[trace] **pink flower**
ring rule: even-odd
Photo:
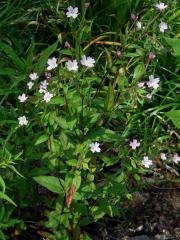
[[[180,163],[180,157],[176,152],[173,156],[172,161],[177,164],[178,164],[179,161]]]
[[[45,72],[45,75],[46,79],[50,79],[51,77],[52,76],[50,72]]]
[[[137,21],[138,20],[138,16],[134,14],[131,14],[131,19],[135,21]]]
[[[34,81],[39,78],[38,74],[34,72],[30,74],[29,75],[29,79],[30,77],[31,81]]]
[[[122,57],[122,52],[118,50],[116,53],[118,58],[121,59]]]
[[[84,66],[89,67],[89,68],[94,67],[95,62],[94,58],[88,56],[87,58],[85,55],[83,55],[81,60],[81,64]]]
[[[166,160],[167,158],[165,153],[161,153],[160,156],[161,160]]]
[[[34,82],[30,81],[27,83],[27,85],[30,91],[30,88],[31,90],[34,84]]]
[[[143,160],[142,161],[142,165],[147,168],[149,168],[153,163],[152,164],[152,160],[149,159],[148,156],[144,156]]]
[[[133,139],[133,140],[134,141],[130,142],[129,146],[130,145],[133,150],[134,150],[138,147],[140,146],[140,142],[137,141],[137,139]]]
[[[77,7],[73,8],[74,7],[70,6],[67,8],[68,12],[67,10],[66,15],[69,19],[70,18],[72,17],[73,19],[77,18],[78,14],[78,8]]]
[[[143,28],[142,27],[142,23],[139,21],[136,22],[136,27],[139,29]]]
[[[45,93],[43,98],[45,102],[49,102],[53,96],[54,95],[49,92],[45,92]]]
[[[150,52],[148,56],[148,60],[149,62],[153,60],[156,56],[153,52]]]
[[[29,124],[28,123],[28,121],[26,117],[24,116],[20,116],[18,119],[19,125],[21,126]]]
[[[158,2],[160,3],[156,4],[156,8],[161,11],[168,7],[168,5],[166,5],[162,2]]]
[[[85,10],[87,11],[88,8],[90,4],[90,2],[86,1],[85,4]]]
[[[101,151],[101,148],[98,146],[101,145],[97,142],[91,142],[93,143],[89,144],[90,150],[92,153],[99,152]]]
[[[23,93],[23,94],[18,96],[19,101],[22,103],[26,101],[28,97],[27,97],[25,93]]]
[[[168,27],[166,23],[162,21],[161,22],[159,25],[160,32],[161,32],[165,33],[163,32],[168,29]]]
[[[64,45],[65,48],[71,49],[71,44],[70,46],[69,42],[66,41]]]
[[[145,82],[140,82],[139,84],[138,82],[138,87],[141,88],[145,88]]]
[[[152,99],[153,94],[152,93],[148,93],[146,96],[147,99],[150,100]]]
[[[159,83],[160,79],[159,78],[155,78],[154,75],[150,75],[149,77],[149,81],[147,82],[147,86],[150,88],[157,89],[159,87]]]
[[[48,80],[43,80],[45,81],[41,81],[39,88],[39,92],[42,93],[46,93],[47,91],[47,86],[50,84],[46,81]]]

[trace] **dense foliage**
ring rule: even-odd
[[[13,228],[20,232],[24,230],[29,221],[35,221],[44,228],[49,239],[91,239],[83,229],[89,224],[97,221],[107,214],[111,217],[123,215],[121,203],[132,200],[134,192],[153,182],[166,181],[178,181],[178,164],[180,160],[178,152],[180,120],[179,95],[180,42],[179,37],[180,11],[175,0],[164,2],[135,0],[109,1],[45,1],[35,0],[31,2],[26,0],[16,1],[2,1],[0,20],[0,96],[0,157],[0,240],[12,239],[9,229]],[[36,220],[32,213],[36,211],[40,214]]]

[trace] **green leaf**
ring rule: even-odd
[[[105,100],[104,107],[106,111],[111,111],[114,106],[114,90],[111,84],[109,86],[107,95]]]
[[[46,64],[48,59],[50,56],[56,49],[58,45],[58,41],[56,42],[52,45],[50,46],[42,52],[38,61],[35,68],[39,75],[43,72],[45,65]]]
[[[28,172],[28,176],[33,177],[37,176],[38,175],[42,175],[47,174],[51,171],[47,168],[45,167],[40,168],[36,167],[37,168],[34,168]]]
[[[87,136],[88,139],[92,139],[94,141],[105,141],[110,142],[108,141],[113,141],[117,140],[118,141],[123,140],[123,138],[120,134],[120,133],[113,131],[109,129],[106,129],[101,127],[97,128],[99,127],[92,129]]]
[[[5,183],[2,177],[0,175],[0,184],[2,187],[2,191],[4,194],[5,191],[5,187],[6,189],[5,184]]]
[[[0,47],[12,61],[15,65],[16,66],[22,70],[24,70],[24,66],[25,66],[24,62],[18,57],[16,53],[10,46],[6,44],[1,42],[0,45]]]
[[[4,68],[0,69],[0,75],[3,75],[14,76],[16,73],[15,69],[10,68],[8,67],[9,68]]]
[[[117,159],[113,157],[109,157],[104,155],[103,157],[102,155],[102,159],[103,161],[106,165],[106,167],[111,166],[117,163],[119,161]]]
[[[33,40],[28,50],[27,56],[26,59],[26,65],[27,69],[31,67],[33,62],[33,58],[35,47],[35,43]]]
[[[136,82],[140,80],[143,76],[145,73],[145,68],[144,63],[141,63],[137,65],[134,70],[133,78]]]
[[[164,114],[174,123],[174,124],[179,130],[180,128],[180,110],[174,110],[170,111]]]
[[[48,140],[49,136],[45,134],[43,135],[41,135],[36,141],[34,145],[38,145]]]
[[[3,232],[2,231],[1,229],[0,232],[0,240],[7,240],[7,239]]]
[[[20,174],[18,170],[12,165],[8,165],[9,168],[18,175],[23,178],[24,178],[24,176]]]
[[[174,55],[180,57],[180,39],[170,38],[165,38],[165,40],[167,43],[167,44],[171,46],[174,52]]]
[[[64,98],[59,96],[55,96],[57,97],[53,97],[48,104],[49,105],[58,105],[63,106],[64,104]]]
[[[60,193],[64,192],[64,191],[61,184],[60,183],[60,179],[56,178],[58,177],[50,176],[36,176],[38,177],[33,177],[33,178],[37,183],[46,188],[50,191],[56,193],[60,194]]]
[[[6,200],[7,201],[17,207],[16,203],[4,193],[2,192],[0,192],[0,199]]]
[[[81,178],[80,171],[75,171],[75,174],[73,180],[73,184],[76,188],[76,190],[80,187],[81,183]]]
[[[77,166],[77,159],[72,159],[67,161],[66,160],[66,164],[68,164],[70,166]]]
[[[111,217],[113,217],[113,214],[112,207],[106,199],[101,199],[99,203],[99,208],[100,206],[101,211],[107,214]]]
[[[94,221],[96,221],[102,218],[105,214],[105,213],[101,208],[97,206],[93,206],[91,209],[91,213],[94,219]]]
[[[168,22],[172,21],[180,16],[180,9],[176,10],[178,11],[173,12],[173,14],[169,17],[169,21]]]

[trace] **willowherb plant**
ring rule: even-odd
[[[153,173],[158,166],[159,160],[166,166],[175,166],[180,162],[178,153],[173,153],[176,147],[176,142],[167,150],[168,143],[171,139],[171,135],[164,131],[164,126],[171,128],[167,123],[167,116],[178,127],[174,114],[179,116],[176,103],[171,102],[168,92],[163,100],[165,77],[163,63],[160,59],[165,43],[163,39],[174,49],[174,40],[165,37],[171,27],[165,23],[168,18],[163,19],[163,12],[168,11],[168,4],[160,2],[153,5],[156,14],[140,16],[131,13],[131,18],[120,32],[106,32],[92,40],[86,36],[93,31],[93,25],[87,17],[91,7],[90,1],[88,7],[84,6],[84,13],[76,6],[70,6],[64,11],[63,20],[69,31],[62,40],[58,35],[58,40],[36,56],[34,47],[30,48],[25,59],[18,58],[13,50],[8,45],[3,43],[1,48],[13,63],[17,65],[19,77],[16,94],[17,105],[13,118],[16,122],[16,127],[12,134],[13,141],[17,142],[15,147],[23,152],[22,161],[18,166],[16,174],[23,173],[19,177],[23,187],[16,187],[22,199],[14,196],[13,200],[23,208],[27,197],[37,200],[49,210],[46,214],[46,226],[52,239],[90,239],[80,230],[85,226],[100,219],[107,214],[112,217],[121,214],[120,203],[124,201],[132,201],[133,193],[146,183],[141,183],[142,177]],[[50,191],[44,193],[36,189],[35,182]],[[8,137],[6,143],[9,148],[11,144]],[[178,86],[173,86],[172,95]],[[161,114],[167,108],[168,113]]]

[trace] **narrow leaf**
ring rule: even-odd
[[[2,199],[7,201],[15,206],[17,206],[15,202],[4,193],[2,192],[0,192],[0,199]]]
[[[48,59],[50,56],[56,49],[58,45],[58,41],[56,42],[52,45],[50,46],[42,52],[36,66],[36,71],[37,71],[39,75],[43,72],[45,65],[46,64]]]

